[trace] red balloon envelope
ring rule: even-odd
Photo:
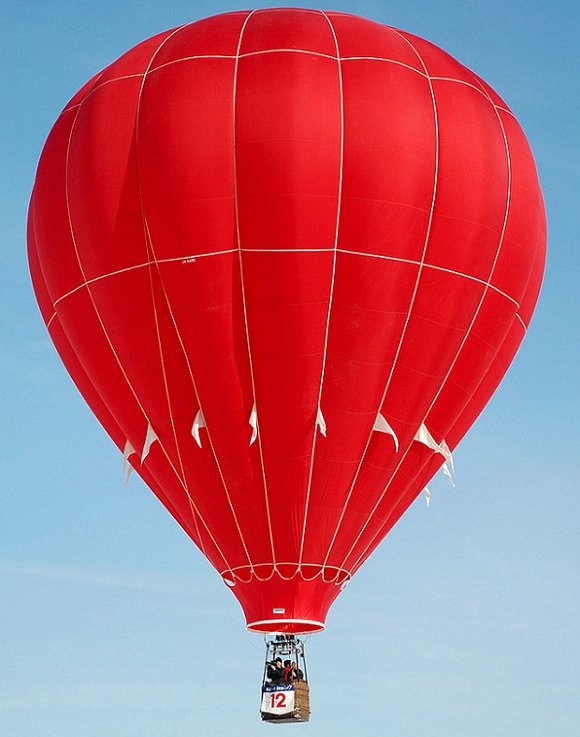
[[[545,214],[533,158],[515,116],[487,84],[440,49],[416,36],[347,14],[295,9],[239,11],[185,25],[144,41],[93,78],[63,110],[48,139],[40,161],[29,213],[29,258],[34,287],[49,332],[74,381],[117,446],[235,592],[252,630],[302,632],[320,629],[337,594],[444,463],[451,472],[451,453],[494,391],[523,338],[539,292],[545,257]]]

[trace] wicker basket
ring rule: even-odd
[[[310,715],[309,689],[308,685],[304,680],[294,681],[294,708],[292,712],[281,715],[277,715],[266,712],[261,712],[262,720],[274,723],[283,723],[304,722],[309,721]]]
[[[304,681],[297,681],[294,683],[295,689],[295,707],[294,712],[297,713],[295,719],[300,719],[300,721],[308,721],[310,716],[310,712],[309,689],[308,684]]]

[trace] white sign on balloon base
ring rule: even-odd
[[[289,714],[294,711],[295,705],[295,692],[293,684],[283,684],[279,685],[266,685],[263,687],[261,713],[271,714],[275,716],[281,716]]]

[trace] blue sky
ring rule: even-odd
[[[532,327],[506,379],[455,455],[457,487],[452,489],[443,477],[431,483],[431,508],[419,499],[333,606],[325,633],[310,637],[308,649],[313,721],[296,729],[317,737],[388,734],[398,737],[571,737],[580,727],[580,586],[579,413],[580,264],[576,254],[580,185],[578,8],[576,2],[421,0],[336,2],[324,7],[356,13],[428,38],[478,73],[502,95],[520,120],[535,154],[548,212],[549,252],[545,282]],[[0,732],[14,737],[103,737],[256,736],[273,728],[259,722],[259,686],[263,655],[263,638],[245,632],[241,610],[233,596],[135,474],[125,487],[120,455],[81,400],[52,349],[30,288],[25,251],[25,219],[36,165],[45,138],[64,104],[89,77],[142,39],[179,24],[248,5],[242,2],[27,0],[17,3],[0,0],[0,247],[3,279],[0,304]]]

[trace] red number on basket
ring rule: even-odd
[[[286,694],[283,692],[276,693],[271,693],[271,708],[284,708],[286,705]]]

